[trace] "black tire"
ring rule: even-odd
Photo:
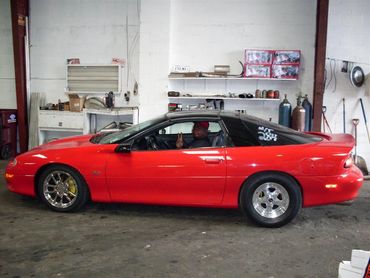
[[[300,187],[292,177],[278,173],[270,172],[253,176],[244,183],[240,193],[239,205],[243,213],[256,224],[265,227],[280,227],[288,223],[294,219],[302,205],[302,196]]]
[[[53,165],[46,168],[41,174],[38,180],[37,189],[38,191],[38,195],[45,204],[54,211],[61,212],[71,212],[79,210],[85,205],[89,198],[89,193],[87,185],[82,176],[76,171],[64,165]]]
[[[9,144],[5,144],[7,145],[3,145],[1,148],[0,156],[1,156],[0,158],[7,160],[8,159],[11,157],[11,149]]]

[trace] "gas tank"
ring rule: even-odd
[[[305,110],[305,126],[304,131],[311,131],[312,129],[312,106],[308,99],[308,95],[306,94],[303,101],[302,105]]]
[[[287,97],[286,93],[285,96],[284,100],[280,103],[279,108],[279,124],[288,127],[292,126],[291,125],[291,113],[292,107],[290,103],[287,98]]]
[[[301,97],[298,97],[297,101],[297,105],[294,109],[292,115],[292,128],[298,131],[304,131],[305,127],[305,110],[302,105]]]

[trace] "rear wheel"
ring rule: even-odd
[[[82,207],[88,200],[88,191],[87,186],[80,174],[68,167],[63,165],[54,165],[47,168],[40,176],[38,183],[38,191],[39,195],[45,204],[55,211],[64,212],[76,211]]]
[[[242,210],[253,222],[265,227],[279,227],[284,225],[291,221],[297,214],[302,204],[302,199],[299,185],[297,183],[293,178],[282,174],[274,173],[268,173],[251,177],[243,186],[241,191],[239,203]]]

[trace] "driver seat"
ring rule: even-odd
[[[212,147],[219,147],[224,146],[225,140],[224,136],[224,132],[221,130],[220,130],[213,139],[212,142]]]

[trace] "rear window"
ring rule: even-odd
[[[301,144],[305,144],[309,143],[318,142],[322,140],[322,138],[318,136],[303,133],[280,125],[257,118],[250,116],[245,116],[241,115],[241,120],[243,124],[250,134],[255,138],[259,145],[270,146],[286,145]]]

